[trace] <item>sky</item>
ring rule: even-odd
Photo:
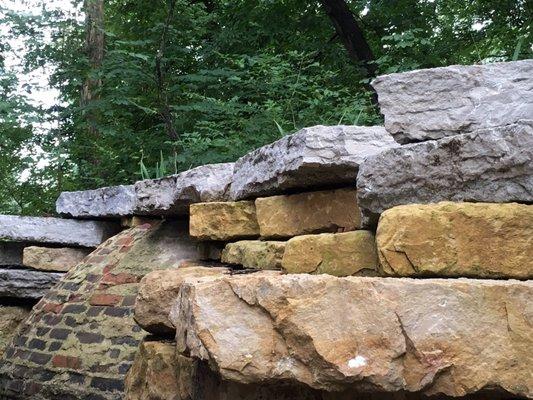
[[[25,94],[34,105],[39,105],[45,107],[49,107],[58,103],[59,92],[55,89],[48,86],[48,77],[52,71],[50,66],[33,71],[28,74],[19,73],[19,92]],[[0,6],[9,10],[31,15],[40,15],[44,3],[48,9],[61,8],[59,9],[74,11],[75,9],[70,0],[0,0]],[[19,63],[25,52],[25,45],[24,40],[19,38],[9,41],[10,46],[16,51],[8,53],[5,62],[7,68],[20,71]],[[5,34],[9,30],[9,26],[0,26],[0,30]],[[30,94],[24,88],[26,84],[33,86]],[[44,31],[45,40],[50,40],[50,36]]]
[[[48,108],[59,103],[59,91],[49,86],[48,78],[53,70],[51,66],[46,66],[30,72],[31,73],[24,73],[20,64],[26,51],[25,43],[23,38],[16,38],[8,41],[12,51],[5,54],[5,65],[7,69],[17,72],[18,80],[18,92],[25,95],[33,105]],[[75,11],[75,7],[72,5],[70,0],[0,0],[0,14],[2,8],[20,13],[31,15],[39,15],[42,11],[43,3],[48,10],[59,8],[64,10]],[[31,148],[20,150],[27,156],[34,157],[39,160],[35,166],[38,169],[45,167],[49,162],[45,153],[40,147],[35,145]],[[36,134],[43,132],[55,127],[56,122],[43,122],[34,125]],[[29,169],[22,172],[18,179],[25,182],[33,172]],[[9,33],[10,26],[0,26],[0,32],[3,34]],[[51,40],[51,36],[49,32],[43,32],[45,40]],[[26,85],[31,86],[31,92],[25,89]]]

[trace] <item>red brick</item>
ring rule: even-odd
[[[130,246],[134,241],[133,237],[129,236],[128,236],[120,238],[116,242],[116,244],[122,246]]]
[[[103,274],[108,274],[114,267],[115,269],[116,264],[110,264],[106,265],[103,269]]]
[[[113,274],[109,273],[102,276],[101,284],[113,286],[111,285],[119,285],[131,283],[138,283],[142,277],[127,273],[123,273]]]
[[[100,293],[101,294],[96,294],[92,296],[90,300],[90,304],[94,306],[112,306],[116,305],[121,302],[123,297],[122,296],[110,294]]]
[[[84,294],[78,293],[71,293],[68,298],[68,302],[72,303],[76,303],[83,302],[85,299],[83,295]]]
[[[68,356],[60,355],[55,355],[52,360],[52,363],[54,367],[62,368],[79,369],[81,366],[81,360],[77,357]]]
[[[56,303],[52,302],[47,302],[49,303],[45,303],[42,307],[42,310],[45,312],[49,312],[57,314],[61,311],[63,304]]]

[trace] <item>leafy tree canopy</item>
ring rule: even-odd
[[[365,69],[350,57],[323,6],[325,1],[310,2],[298,0],[110,0],[104,2],[104,34],[103,61],[98,67],[92,65],[87,55],[86,22],[70,11],[49,7],[46,1],[32,0],[41,4],[42,14],[35,16],[0,7],[0,24],[8,29],[0,30],[0,213],[44,214],[52,212],[55,198],[61,190],[79,190],[132,182],[147,174],[153,177],[207,163],[232,161],[251,150],[305,126],[340,123],[366,125],[381,123],[381,118],[371,100]],[[374,55],[374,64],[379,74],[431,67],[531,58],[531,11],[524,0],[351,0],[346,2]],[[58,104],[48,110],[35,107],[21,92],[17,76],[2,61],[15,51],[7,44],[14,39],[25,42],[25,50],[18,70],[29,71],[45,67],[49,74],[48,84],[60,92]],[[80,101],[81,88],[88,79],[97,83],[90,102]],[[74,1],[75,9],[84,10],[92,0]]]

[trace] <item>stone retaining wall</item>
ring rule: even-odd
[[[0,217],[0,236],[10,242],[0,248],[0,259],[18,264],[3,275],[12,277],[30,267],[67,272],[51,290],[32,297],[41,298],[6,349],[0,368],[0,399],[159,400],[273,400],[277,399],[332,400],[499,399],[533,398],[533,125],[528,119],[533,97],[528,78],[533,72],[532,61],[485,66],[453,67],[380,77],[374,82],[384,107],[385,127],[313,126],[258,149],[233,163],[202,166],[172,176],[123,186],[62,194],[57,204],[57,213],[77,220]],[[119,220],[126,229],[102,244],[101,230],[107,225],[118,231]],[[453,85],[454,101],[450,107],[439,107],[438,97],[448,92],[447,85]],[[25,279],[7,278],[0,285],[15,294]],[[77,229],[84,224],[88,228],[69,239],[60,235],[67,225]],[[63,268],[62,257],[75,253],[77,266]],[[42,224],[52,227],[49,232],[30,232],[22,228]],[[504,118],[499,111],[488,118],[487,111],[501,109],[501,99],[509,99]],[[473,102],[474,108],[460,106],[465,99]],[[98,248],[80,261],[89,246]]]

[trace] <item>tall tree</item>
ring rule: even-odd
[[[87,124],[89,143],[99,140],[100,135],[98,128],[97,114],[91,103],[99,99],[102,81],[98,74],[98,70],[101,68],[104,57],[104,45],[105,41],[104,24],[104,0],[85,0],[84,4],[84,8],[86,16],[86,33],[85,50],[89,66],[89,70],[82,87],[81,96],[81,106],[86,109],[84,114]],[[98,165],[99,161],[97,155],[93,154],[89,156],[93,165]]]
[[[345,0],[321,0],[323,8],[333,24],[338,35],[352,60],[361,63],[367,71],[369,77],[375,76],[377,69],[373,52],[363,32]]]

